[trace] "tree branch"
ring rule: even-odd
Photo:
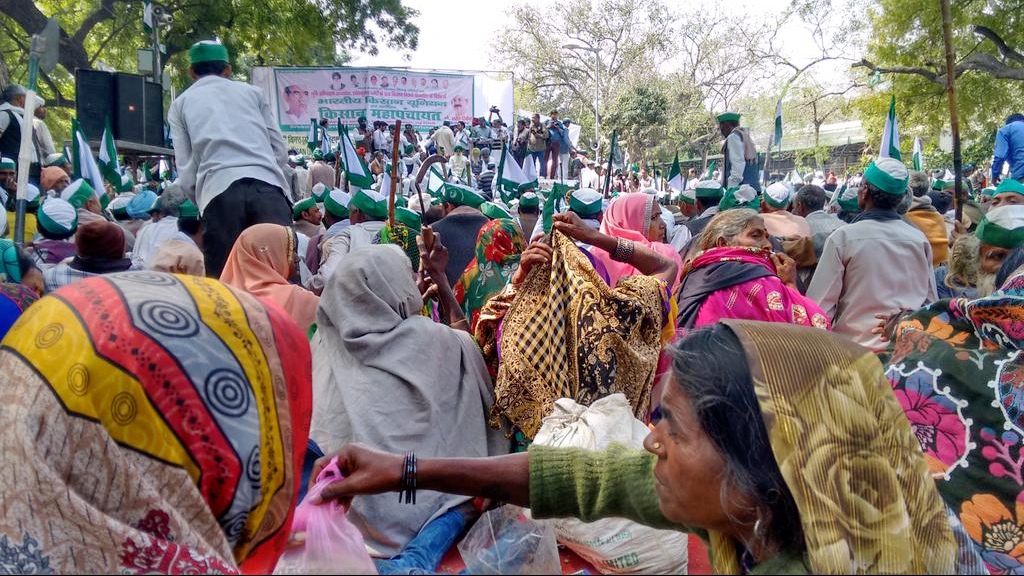
[[[985,38],[995,44],[1000,53],[1004,58],[1021,62],[1024,62],[1024,54],[1021,53],[1007,45],[1001,36],[986,26],[979,25],[975,25],[973,30],[976,34]]]
[[[102,0],[99,8],[89,15],[75,33],[71,40],[75,43],[80,45],[83,44],[86,37],[92,30],[97,25],[102,22],[114,18],[114,13],[113,8],[114,0]]]
[[[926,68],[899,66],[887,67],[879,66],[865,59],[860,60],[862,61],[852,64],[851,68],[863,67],[873,72],[884,73],[917,75],[921,76],[933,82],[938,82],[939,75],[935,72]],[[944,85],[944,81],[939,83]]]

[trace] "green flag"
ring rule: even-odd
[[[612,172],[614,167],[621,168],[623,162],[621,149],[619,149],[617,142],[617,131],[613,131],[606,172],[606,177],[603,190],[604,195],[607,197],[610,186]]]
[[[677,151],[669,172],[667,185],[672,190],[679,192],[685,188]]]
[[[316,119],[311,118],[310,122],[310,126],[307,138],[307,147],[311,152],[319,147],[320,141],[319,133]]]
[[[99,168],[103,175],[104,179],[116,188],[120,188],[122,183],[121,171],[118,159],[116,147],[111,128],[109,117],[107,117],[104,130],[102,134],[98,159]]]
[[[153,26],[153,8],[151,0],[143,0],[143,25],[145,32],[149,33],[152,32]]]
[[[774,143],[775,149],[779,151],[782,137],[782,100],[781,98],[777,101],[774,124]]]
[[[920,138],[916,137],[914,141],[913,150],[913,169],[916,171],[923,171],[923,146]]]
[[[147,183],[154,180],[148,163],[144,162],[143,165],[143,174],[142,176],[143,182]]]
[[[347,181],[351,187],[358,188],[368,188],[372,185],[374,180],[372,175],[363,158],[359,155],[352,142],[347,130],[342,129],[341,142],[340,162],[347,175]]]
[[[714,171],[716,167],[716,160],[712,160],[709,164],[705,173],[702,178],[704,180],[709,180],[713,178]]]
[[[72,146],[73,178],[82,178],[89,182],[98,197],[105,192],[103,175],[93,156],[86,137],[76,119],[72,119]]]
[[[550,233],[553,223],[553,215],[563,211],[563,206],[567,201],[567,195],[571,193],[579,185],[573,186],[559,182],[555,182],[545,201],[542,211],[542,225],[545,234]]]
[[[902,160],[900,149],[898,122],[896,115],[895,95],[892,94],[889,109],[884,126],[882,142],[879,151],[879,157],[890,157],[898,160]]]

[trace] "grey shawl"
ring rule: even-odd
[[[389,452],[415,451],[418,456],[484,457],[508,452],[508,444],[502,432],[490,429],[485,419],[493,402],[492,386],[483,358],[472,337],[420,315],[422,300],[414,282],[410,260],[396,245],[375,245],[355,249],[342,261],[324,289],[318,314],[318,330],[313,341],[313,411],[310,435],[325,451],[332,451],[347,443],[357,442]],[[419,491],[416,505],[400,504],[395,493],[355,497],[348,518],[363,532],[367,545],[383,556],[397,555],[427,521],[464,501],[465,497]]]

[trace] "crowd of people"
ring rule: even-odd
[[[536,117],[510,130],[498,120],[439,128],[424,140],[403,131],[402,151],[425,161],[439,154],[436,189],[412,163],[392,189],[394,127],[360,125],[352,141],[369,159],[374,184],[353,187],[354,173],[335,174],[330,157],[314,151],[312,165],[286,146],[260,90],[232,79],[226,47],[207,40],[189,50],[193,83],[169,109],[178,177],[157,187],[130,174],[102,190],[71,174],[65,158],[43,156],[37,184],[30,187],[25,239],[0,238],[4,281],[0,286],[0,369],[8,377],[0,406],[4,509],[0,530],[1,562],[24,573],[269,573],[286,550],[302,549],[306,535],[290,521],[306,487],[333,461],[344,474],[310,501],[315,505],[343,502],[381,573],[430,573],[485,509],[505,503],[529,507],[534,519],[619,517],[703,539],[716,573],[1015,573],[1024,569],[1021,348],[1024,344],[1024,172],[1024,143],[1012,141],[995,154],[1012,167],[973,187],[960,220],[951,209],[950,183],[881,156],[847,179],[821,173],[806,183],[759,182],[749,137],[735,112],[719,115],[725,164],[716,177],[689,177],[677,190],[640,167],[626,169],[619,189],[604,188],[599,168],[563,146],[564,122]],[[600,451],[553,447],[534,441],[557,400],[567,398],[585,406],[618,393],[650,432],[642,448],[617,445]],[[516,162],[533,161],[548,178],[511,187],[481,160],[460,158],[467,146],[507,139]],[[10,210],[16,161],[2,153],[0,180]],[[4,89],[11,110],[24,90]],[[576,179],[558,174],[578,158]]]

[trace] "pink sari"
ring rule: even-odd
[[[831,330],[831,322],[817,303],[784,284],[778,276],[767,250],[741,247],[721,247],[704,251],[695,258],[686,271],[679,298],[686,299],[693,290],[700,290],[699,285],[701,274],[711,267],[723,264],[730,266],[735,270],[738,266],[768,272],[760,277],[741,280],[734,284],[716,288],[705,297],[699,307],[693,328],[709,325],[724,319],[741,319],[802,325]],[[719,267],[711,276],[720,281],[728,271]]]
[[[653,211],[657,209],[656,198],[652,195],[638,193],[624,195],[613,199],[604,215],[599,231],[606,235],[633,241],[673,260],[681,272],[683,264],[678,252],[670,245],[659,242],[652,242],[645,237],[649,227]],[[604,265],[609,275],[609,286],[614,288],[621,278],[641,274],[637,269],[628,264],[614,261],[609,253],[596,247],[590,249],[592,255]],[[670,293],[674,293],[678,285],[678,276],[670,287]]]

